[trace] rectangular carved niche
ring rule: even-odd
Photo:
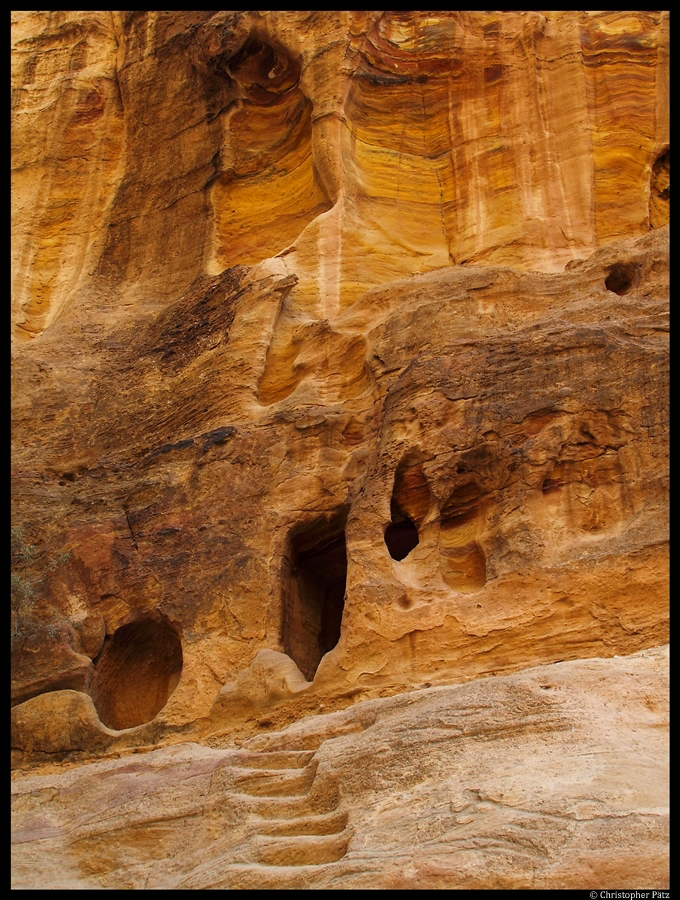
[[[312,681],[321,658],[338,644],[343,613],[347,571],[347,558],[345,536],[346,509],[329,518],[323,517],[296,527],[291,531],[283,574],[281,639],[284,651],[293,659],[307,680]]]

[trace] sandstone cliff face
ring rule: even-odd
[[[235,12],[13,13],[13,509],[12,642],[13,749],[19,766],[83,759],[188,740],[230,748],[310,715],[363,715],[378,699],[569,660],[630,655],[665,643],[668,636],[668,405],[667,364],[669,169],[667,13],[239,13]],[[347,886],[397,886],[370,876],[360,797],[344,776],[349,808],[320,803],[336,847],[307,862],[333,866],[347,851],[360,853]],[[541,886],[582,886],[557,843],[546,848]],[[82,875],[88,885],[145,887],[117,859]],[[476,886],[477,861],[458,883],[414,862],[405,886]],[[526,859],[488,878],[491,886],[529,885]],[[236,886],[235,875],[189,877],[190,857],[177,887]],[[664,852],[649,843],[649,875],[663,879]],[[172,769],[176,752],[202,762],[204,751],[193,745],[157,757]],[[241,849],[228,846],[219,865],[239,864]],[[569,836],[579,847],[597,839],[587,830]],[[17,857],[18,873],[35,867],[30,855]],[[629,874],[622,852],[612,871]]]

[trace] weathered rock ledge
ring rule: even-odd
[[[668,640],[668,227],[610,246],[554,275],[481,267],[450,267],[396,283],[359,301],[333,326],[339,341],[362,344],[357,366],[366,384],[342,399],[352,369],[342,360],[335,399],[330,398],[325,343],[310,338],[298,389],[288,398],[266,407],[257,403],[251,367],[235,367],[240,342],[252,339],[255,311],[280,302],[279,282],[258,280],[245,269],[219,278],[219,296],[202,286],[145,328],[121,325],[129,351],[105,349],[87,379],[73,381],[68,425],[46,427],[47,412],[61,403],[58,392],[26,391],[15,405],[14,514],[31,522],[14,559],[26,589],[15,608],[14,732],[19,761],[40,750],[97,752],[110,745],[155,743],[208,732],[226,722],[240,732],[265,717],[280,726],[306,713],[430,684],[450,683],[561,659],[630,653]],[[189,306],[203,300],[207,322],[229,310],[228,341],[206,347],[184,339],[166,364],[157,351],[170,343]],[[49,349],[53,379],[66,372],[55,328],[16,361],[15,372],[24,385]],[[89,403],[99,411],[77,420]],[[231,365],[228,386],[218,375]]]

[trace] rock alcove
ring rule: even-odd
[[[384,537],[386,545],[391,557],[395,560],[400,561],[406,557],[419,543],[418,530],[411,518],[402,511],[397,501],[393,498],[391,502],[391,522],[386,528]]]
[[[418,452],[414,451],[407,454],[402,460],[396,470],[390,505],[391,522],[385,529],[384,540],[391,557],[398,561],[403,560],[419,543],[419,534],[418,529],[423,523],[428,513],[431,501],[431,495]]]
[[[120,626],[106,642],[96,664],[90,692],[100,719],[108,728],[119,730],[134,727],[151,721],[164,707],[178,684],[183,664],[181,640],[173,626],[159,613]]]
[[[313,105],[300,88],[301,65],[282,45],[252,33],[240,49],[229,57],[225,52],[216,55],[208,64],[214,76],[226,80],[237,99],[225,122],[225,139],[220,156],[220,170],[215,179],[211,194],[214,217],[214,265],[218,271],[239,262],[249,266],[277,254],[293,241],[314,218],[332,207],[316,177],[312,151],[312,119]]]
[[[615,263],[611,267],[608,275],[605,280],[605,285],[607,290],[622,296],[626,294],[635,287],[639,273],[639,266],[634,263]]]
[[[472,593],[481,589],[486,583],[486,557],[482,548],[476,539],[479,532],[481,492],[476,483],[468,483],[455,489],[441,509],[440,546],[442,578],[449,588],[466,593]]]

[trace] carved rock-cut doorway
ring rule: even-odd
[[[340,635],[346,585],[347,563],[345,529],[346,511],[330,519],[320,519],[294,530],[291,536],[286,561],[287,572],[284,581],[282,620],[282,642],[284,651],[293,659],[306,679],[311,681],[323,656],[337,645]]]

